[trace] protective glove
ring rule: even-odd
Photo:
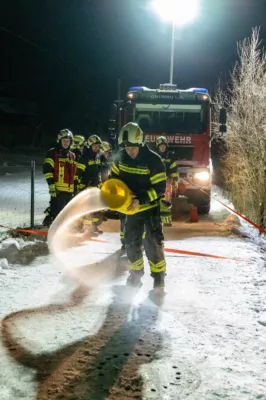
[[[160,209],[163,210],[170,210],[172,206],[171,202],[167,201],[163,199],[161,199],[160,202]]]
[[[49,184],[49,193],[51,196],[52,197],[56,197],[57,193],[56,189],[55,184],[51,184],[50,186]]]
[[[161,216],[161,220],[162,224],[169,224],[173,221],[172,220],[171,216]]]

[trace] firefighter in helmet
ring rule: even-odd
[[[104,153],[107,159],[109,156],[112,152],[112,147],[110,143],[106,141],[103,141],[101,147],[101,149]]]
[[[160,157],[154,152],[150,150],[144,142],[144,137],[143,132],[136,123],[130,122],[123,127],[119,133],[118,144],[124,148],[119,153],[117,158],[112,165],[110,177],[122,180],[129,188],[134,195],[132,202],[128,208],[128,210],[135,213],[131,215],[126,215],[124,235],[126,250],[129,263],[130,274],[127,280],[127,285],[132,286],[141,286],[141,278],[144,273],[144,263],[142,249],[142,235],[146,230],[146,236],[144,244],[146,253],[150,267],[151,274],[154,279],[154,288],[159,287],[164,287],[164,279],[166,267],[166,263],[164,255],[163,244],[164,239],[160,217],[159,199],[164,196],[166,185],[166,181],[165,166]]]
[[[87,141],[87,146],[77,165],[77,172],[79,184],[79,190],[81,191],[87,188],[99,187],[101,180],[101,169],[100,150],[102,142],[99,136],[95,135],[90,135]],[[102,212],[97,212],[83,218],[83,223],[87,232],[88,233],[94,236],[96,236],[102,233],[97,227],[102,223],[103,217]]]
[[[73,140],[73,142],[71,148],[72,151],[75,155],[76,159],[75,164],[76,162],[76,169],[78,170],[79,161],[84,153],[84,151],[86,147],[86,140],[84,136],[78,135],[74,135]],[[77,195],[79,192],[79,182],[75,187],[74,195]],[[77,180],[78,182],[78,178],[77,176]]]
[[[76,162],[78,162],[83,154],[86,145],[86,141],[84,136],[78,135],[74,135],[73,140],[73,145],[72,143],[71,150],[72,150],[76,157]]]
[[[45,212],[46,216],[43,222],[44,226],[49,226],[51,223],[59,213],[71,199],[73,197],[77,181],[75,159],[75,154],[70,150],[73,140],[73,135],[71,131],[67,129],[62,129],[57,136],[57,145],[49,150],[44,161],[43,167],[43,171],[49,188],[49,192],[51,197],[50,202],[50,206]]]
[[[175,159],[174,155],[170,152],[166,137],[161,136],[156,139],[156,146],[158,154],[160,155],[165,165],[166,169],[167,182],[165,198],[161,200],[160,204],[161,214],[161,219],[164,226],[172,226],[171,205],[172,190],[172,186],[178,181],[178,173],[177,162]]]

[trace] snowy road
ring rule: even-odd
[[[249,260],[249,262],[203,258],[195,258],[167,253],[168,272],[165,297],[158,299],[150,291],[152,283],[147,264],[143,287],[136,292],[129,292],[125,286],[126,272],[122,271],[118,275],[109,278],[102,286],[89,293],[82,287],[74,287],[50,262],[49,257],[38,257],[30,266],[22,267],[17,265],[10,269],[2,269],[1,281],[1,340],[0,400],[89,399],[174,399],[212,400],[217,398],[239,400],[266,399],[266,327],[259,323],[265,316],[265,301],[266,273],[262,257],[253,244],[230,234],[222,221],[204,221],[192,226],[184,222],[167,231],[167,237],[176,236],[179,240],[168,240],[165,247],[208,253]],[[106,244],[88,242],[69,251],[68,256],[76,259],[84,257],[88,265],[83,266],[83,272],[89,276],[91,270],[112,271],[117,264],[114,252],[120,247],[117,233],[106,232],[103,238],[110,242]],[[106,258],[104,262],[94,265],[90,264]],[[107,230],[114,230],[115,222]]]
[[[233,234],[234,222],[219,204],[214,201],[210,215],[201,219],[196,225],[186,222],[187,217],[165,230],[167,248],[214,254],[248,261],[240,261],[184,256],[167,252],[167,267],[166,294],[160,299],[151,292],[152,283],[147,264],[144,285],[137,291],[129,291],[125,286],[127,272],[123,269],[117,270],[117,257],[114,252],[119,248],[118,221],[105,222],[103,238],[109,243],[86,242],[69,250],[66,255],[72,261],[83,260],[82,272],[84,281],[95,271],[107,278],[101,286],[89,292],[84,286],[77,286],[63,275],[46,254],[45,242],[29,243],[13,239],[0,245],[0,306],[1,328],[0,355],[0,400],[116,400],[133,399],[180,400],[184,399],[199,400],[227,399],[234,400],[266,399],[266,272],[263,256],[254,244]],[[13,224],[25,223],[29,201],[29,170],[20,168],[19,173],[9,172],[1,175],[6,189],[0,193],[2,223]],[[48,200],[45,183],[41,174],[37,171],[37,199],[41,217]]]

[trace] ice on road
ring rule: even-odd
[[[48,257],[37,258],[30,266],[12,266],[2,269],[0,277],[1,287],[1,301],[0,400],[89,399],[188,399],[199,400],[227,399],[238,400],[266,399],[266,327],[259,322],[265,320],[266,276],[263,258],[258,249],[250,242],[231,235],[224,237],[207,236],[205,231],[204,236],[166,241],[165,247],[200,252],[248,260],[247,262],[183,256],[167,253],[166,295],[157,298],[151,291],[152,283],[147,263],[144,284],[138,291],[130,291],[125,285],[127,272],[122,270],[93,291],[87,292],[84,286],[77,286],[61,274]],[[110,242],[105,244],[88,242],[69,251],[68,256],[74,260],[82,256],[88,263],[81,268],[89,275],[92,268],[117,268],[117,262],[114,253],[119,247],[118,233],[105,233],[102,238]]]

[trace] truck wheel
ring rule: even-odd
[[[210,211],[210,203],[209,203],[207,204],[206,204],[198,206],[198,213],[202,215],[205,215],[209,213]]]
[[[211,193],[210,190],[205,190],[207,191],[203,192],[197,189],[189,189],[184,193],[188,200],[188,203],[194,205],[198,208],[198,213],[202,215],[207,214],[209,213],[210,209],[211,201],[210,197]]]

